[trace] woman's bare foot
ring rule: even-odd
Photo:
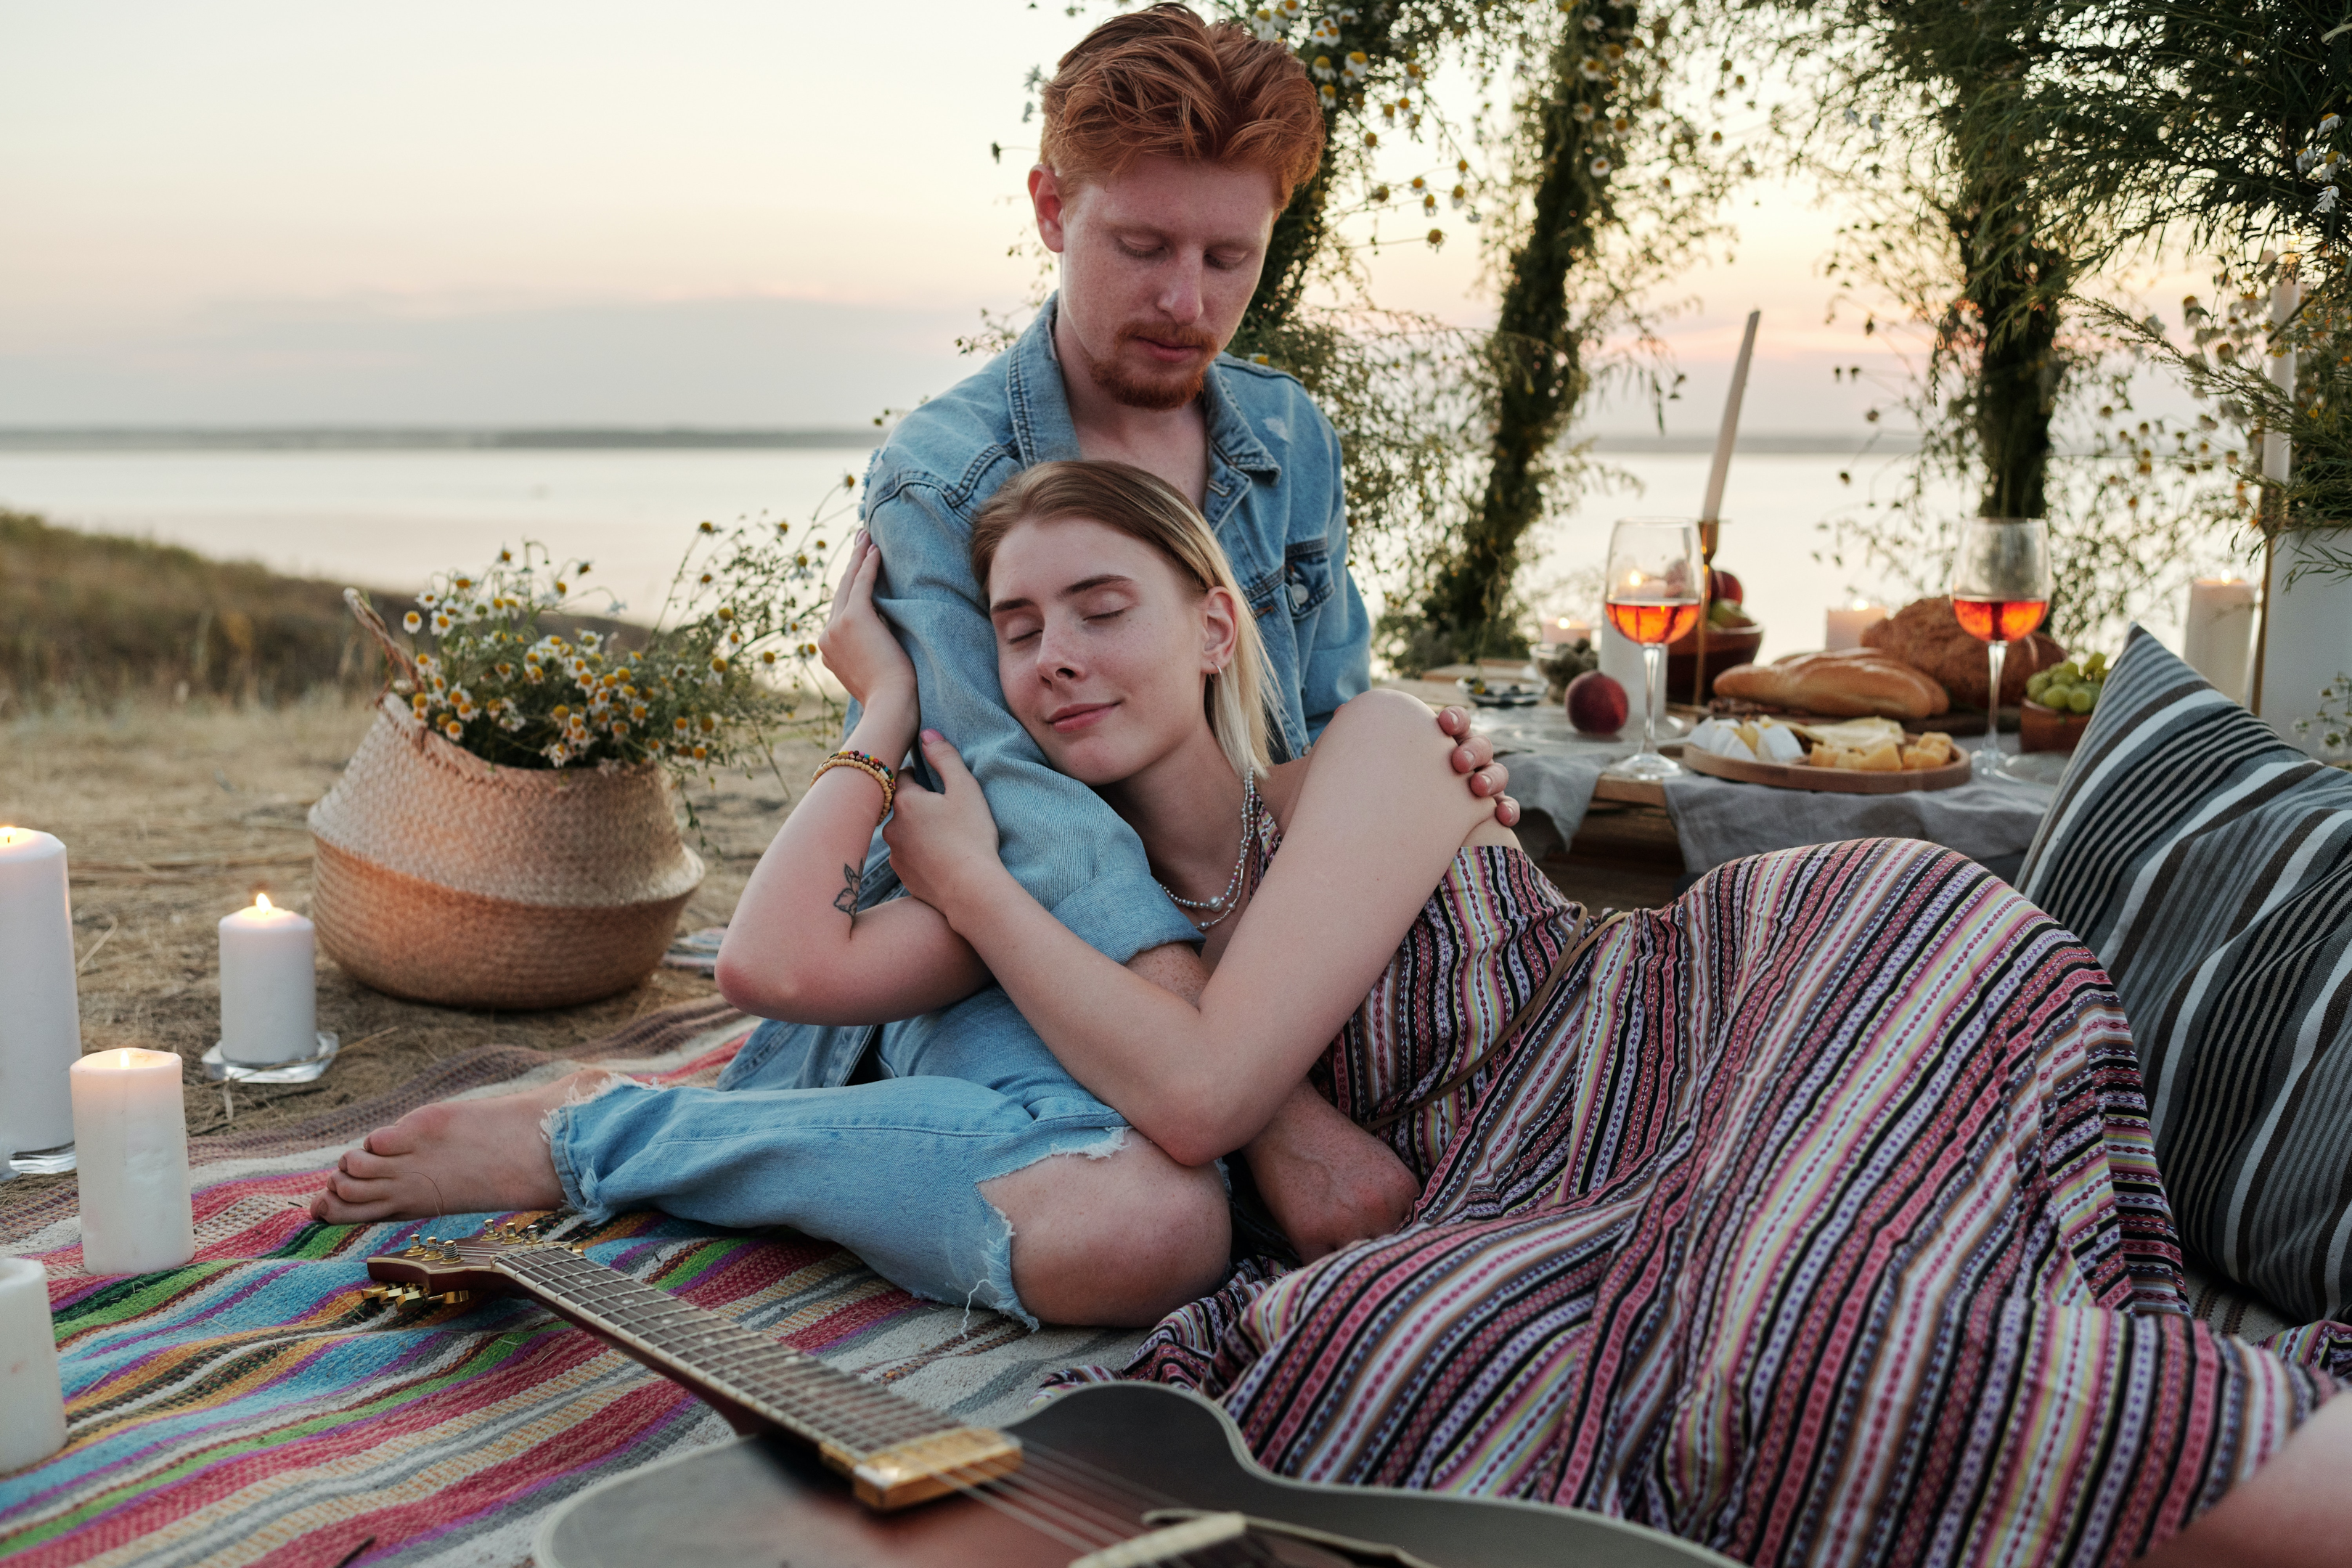
[[[315,1194],[310,1209],[315,1218],[335,1224],[362,1224],[394,1218],[559,1207],[565,1202],[541,1123],[549,1111],[593,1092],[614,1076],[600,1069],[589,1069],[521,1094],[422,1107],[367,1136],[361,1147],[343,1155],[326,1189]]]

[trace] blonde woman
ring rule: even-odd
[[[1224,1403],[1263,1463],[1305,1478],[1478,1491],[1591,1508],[1666,1529],[1747,1561],[2097,1563],[2328,1561],[2352,1528],[2352,1497],[2330,1480],[2352,1457],[2352,1403],[2328,1403],[2352,1363],[2352,1327],[2302,1331],[2294,1361],[2189,1320],[2128,1035],[2104,976],[2082,946],[1978,867],[1928,845],[1877,840],[1791,851],[1723,867],[1675,905],[1592,928],[1458,785],[1424,708],[1373,691],[1341,709],[1309,757],[1267,767],[1250,618],[1203,521],[1162,481],[1115,464],[1033,468],[982,510],[971,540],[1008,707],[1058,768],[1094,787],[1138,831],[1157,877],[1194,910],[1211,976],[1196,998],[1171,996],[1084,943],[1003,868],[986,802],[944,735],[919,737],[936,792],[871,761],[917,739],[906,657],[871,606],[878,565],[865,548],[824,642],[827,662],[866,706],[854,756],[809,794],[763,867],[760,910],[786,934],[831,920],[847,942],[772,943],[727,979],[740,999],[815,1018],[920,1013],[992,978],[1100,1112],[1049,1097],[1006,1110],[920,1071],[851,1089],[714,1092],[593,1085],[441,1110],[471,1121],[363,1167],[362,1181],[450,1180],[474,1206],[659,1205],[707,1219],[756,1205],[903,1268],[976,1191],[1003,1247],[1013,1300],[1032,1309],[1126,1257],[1134,1300],[1226,1275],[1215,1157],[1245,1143],[1304,1074],[1387,1143],[1420,1190],[1403,1226],[1296,1267],[1257,1258],[1163,1323],[1129,1373],[1190,1384]],[[911,897],[863,911],[832,902],[877,815]],[[1096,1212],[1095,1253],[1056,1246],[1086,1229],[1086,1165],[1124,1162],[1135,1188]],[[873,1107],[808,1137],[805,1092]],[[480,1163],[504,1114],[514,1125],[508,1177]]]

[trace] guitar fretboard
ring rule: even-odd
[[[677,1381],[737,1405],[822,1447],[862,1457],[960,1426],[897,1394],[829,1367],[813,1356],[558,1247],[500,1251],[494,1265],[569,1318],[623,1342],[631,1352]]]

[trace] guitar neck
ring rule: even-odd
[[[862,1500],[877,1509],[896,1508],[1005,1473],[1019,1465],[1019,1444],[999,1433],[964,1426],[892,1392],[845,1373],[803,1352],[559,1247],[502,1250],[491,1265],[533,1298],[730,1414],[740,1412],[813,1443],[829,1466],[851,1477]]]

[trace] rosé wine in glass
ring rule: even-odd
[[[1989,672],[1985,740],[1972,756],[1977,776],[2014,777],[1999,742],[1999,716],[2007,644],[2031,635],[2045,619],[2053,587],[2047,525],[2042,519],[1998,519],[1979,517],[1964,525],[1954,562],[1950,590],[1955,616],[1964,630],[1988,644]]]
[[[1695,626],[1703,609],[1705,580],[1698,524],[1691,519],[1633,518],[1620,521],[1613,527],[1606,570],[1604,601],[1610,623],[1620,634],[1642,647],[1644,668],[1643,737],[1640,752],[1609,768],[1611,775],[1654,783],[1681,773],[1681,766],[1656,752],[1657,712],[1663,698],[1664,646]]]

